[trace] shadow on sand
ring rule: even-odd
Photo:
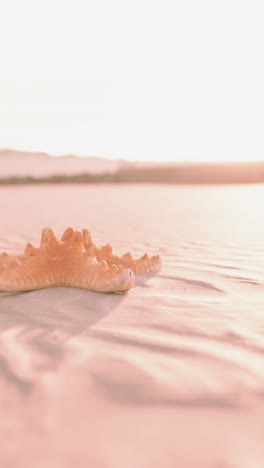
[[[9,328],[18,327],[34,328],[48,330],[52,331],[56,329],[66,333],[68,336],[80,333],[98,322],[105,316],[112,312],[125,298],[127,294],[105,294],[73,288],[51,288],[47,289],[33,291],[22,293],[4,293],[0,295],[0,332]]]

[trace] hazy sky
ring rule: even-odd
[[[135,0],[131,1],[117,0],[47,0],[40,2],[33,0],[9,0],[2,3],[0,10],[0,147],[47,151],[55,154],[70,153],[149,160],[223,160],[252,160],[264,158],[264,0]]]

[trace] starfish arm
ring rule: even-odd
[[[162,263],[160,255],[149,257],[146,253],[143,257],[134,260],[133,271],[136,274],[140,274],[152,272],[157,272],[161,270],[162,264]]]
[[[160,271],[161,267],[161,259],[160,255],[150,257],[147,253],[140,258],[134,258],[129,251],[124,255],[119,257],[113,253],[111,245],[108,244],[100,248],[94,245],[96,258],[99,261],[105,260],[109,265],[115,264],[120,268],[128,268],[132,270],[134,274],[140,274],[152,272],[156,272]]]
[[[83,229],[83,240],[84,246],[87,251],[93,251],[96,258],[99,261],[105,260],[109,266],[114,264],[121,268],[128,268],[132,270],[134,274],[139,274],[153,272],[157,272],[161,270],[162,264],[162,260],[160,255],[156,255],[151,257],[147,254],[144,255],[140,258],[134,258],[130,252],[122,256],[119,256],[114,253],[112,247],[109,243],[102,247],[98,247],[94,242],[91,235],[90,231],[87,229]],[[72,235],[74,231],[69,227],[65,232],[63,236],[67,238]]]
[[[129,269],[121,269],[114,265],[110,266],[104,261],[94,264],[88,268],[83,267],[76,269],[76,273],[71,272],[69,280],[67,282],[67,286],[76,287],[93,291],[106,293],[115,292],[125,292],[132,288],[135,284],[135,280],[134,273]]]

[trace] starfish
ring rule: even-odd
[[[104,293],[113,292],[126,292],[135,285],[135,274],[159,271],[161,267],[161,259],[159,255],[150,257],[146,253],[142,258],[135,259],[128,253],[120,257],[114,254],[110,243],[100,248],[95,244],[88,229],[80,231],[75,231],[71,228],[66,229],[60,241],[51,228],[45,228],[42,232],[40,248],[35,248],[31,243],[27,243],[24,253],[16,256],[5,253],[0,254],[0,292],[12,292],[27,291],[51,287],[63,286],[80,288]]]

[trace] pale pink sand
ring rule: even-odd
[[[16,253],[21,251],[28,240],[38,246],[42,227],[51,226],[60,235],[68,225],[78,228],[89,227],[98,244],[110,242],[120,254],[130,250],[137,254],[162,253],[163,269],[159,274],[138,276],[136,288],[125,295],[104,295],[76,289],[52,289],[12,295],[0,294],[0,467],[30,468],[263,468],[264,464],[264,338],[264,203],[264,187],[213,187],[111,186],[76,186],[0,187],[1,228],[0,235],[0,250]]]

